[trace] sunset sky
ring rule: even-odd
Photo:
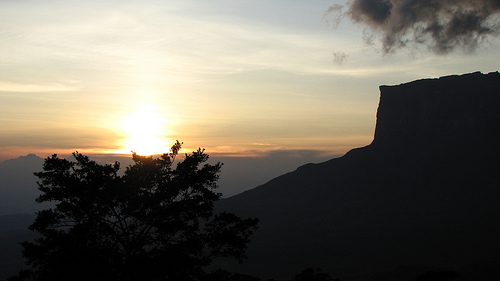
[[[335,155],[370,143],[373,137],[379,95],[378,86],[404,83],[417,79],[480,71],[484,73],[500,70],[500,42],[495,34],[483,38],[477,48],[459,48],[443,52],[421,44],[388,51],[377,36],[368,39],[367,21],[354,21],[355,14],[342,16],[341,5],[347,10],[346,1],[323,0],[305,1],[233,1],[227,0],[183,1],[53,1],[20,0],[16,1],[0,1],[0,161],[34,152],[43,157],[53,153],[69,153],[76,150],[86,154],[119,153],[129,154],[131,150],[144,154],[167,152],[176,139],[181,140],[188,151],[203,146],[209,154],[251,156],[278,150],[316,150],[325,155]],[[381,30],[386,27],[375,26],[374,32]]]

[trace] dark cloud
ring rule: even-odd
[[[350,6],[349,14],[352,20],[359,22],[366,22],[370,24],[383,24],[388,18],[391,14],[391,10],[393,6],[390,1],[372,0],[358,0],[349,2]]]
[[[500,28],[500,0],[366,0],[350,0],[345,7],[346,11],[342,10],[341,17],[347,17],[352,21],[366,26],[368,31],[364,38],[371,40],[375,37],[381,38],[383,53],[391,53],[401,48],[408,47],[412,48],[424,45],[439,54],[445,54],[457,49],[473,52],[485,41],[489,38],[498,36]],[[334,10],[338,11],[337,5]]]

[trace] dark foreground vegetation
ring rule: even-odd
[[[56,207],[38,212],[36,220],[29,228],[41,235],[34,242],[22,242],[23,254],[30,268],[9,279],[41,281],[92,280],[206,280],[212,275],[204,270],[216,258],[222,257],[234,259],[241,262],[251,235],[257,224],[257,219],[242,219],[234,214],[225,212],[214,214],[214,202],[222,196],[215,192],[221,164],[207,165],[208,155],[199,149],[173,165],[182,143],[176,142],[169,153],[156,158],[133,154],[134,164],[127,167],[123,175],[119,175],[120,163],[101,165],[76,152],[72,161],[54,156],[45,159],[42,172],[36,173],[40,192],[37,202],[54,202]]]

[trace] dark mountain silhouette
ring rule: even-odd
[[[256,188],[221,201],[218,208],[260,219],[259,229],[254,235],[248,253],[249,258],[241,265],[231,265],[233,270],[266,278],[287,278],[299,269],[314,266],[344,280],[368,280],[371,273],[385,271],[402,280],[414,280],[428,270],[469,270],[465,277],[479,267],[483,273],[489,270],[498,277],[500,265],[500,73],[482,74],[478,73],[421,80],[395,86],[382,86],[375,133],[373,142],[368,146],[351,150],[344,156],[318,164],[308,164]]]
[[[35,198],[37,198],[39,194],[36,183],[37,179],[33,173],[42,169],[43,159],[33,154],[28,154],[28,155],[0,162],[0,215],[24,213],[30,213],[34,214],[34,212],[41,209],[40,205],[35,203]]]
[[[33,239],[36,234],[26,228],[35,220],[35,212],[48,205],[37,204],[35,201],[39,194],[36,182],[36,177],[32,174],[42,168],[43,159],[33,154],[28,155],[4,161],[0,163],[0,280],[4,279],[18,272],[20,268],[24,266],[24,260],[22,257],[22,248],[18,242]]]

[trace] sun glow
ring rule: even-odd
[[[127,135],[126,139],[123,144],[122,152],[126,153],[135,152],[141,155],[148,155],[165,153],[169,151],[169,149],[166,145],[168,142],[164,139],[167,122],[156,110],[156,106],[149,104],[141,104],[137,106],[137,110],[122,120],[122,129]]]

